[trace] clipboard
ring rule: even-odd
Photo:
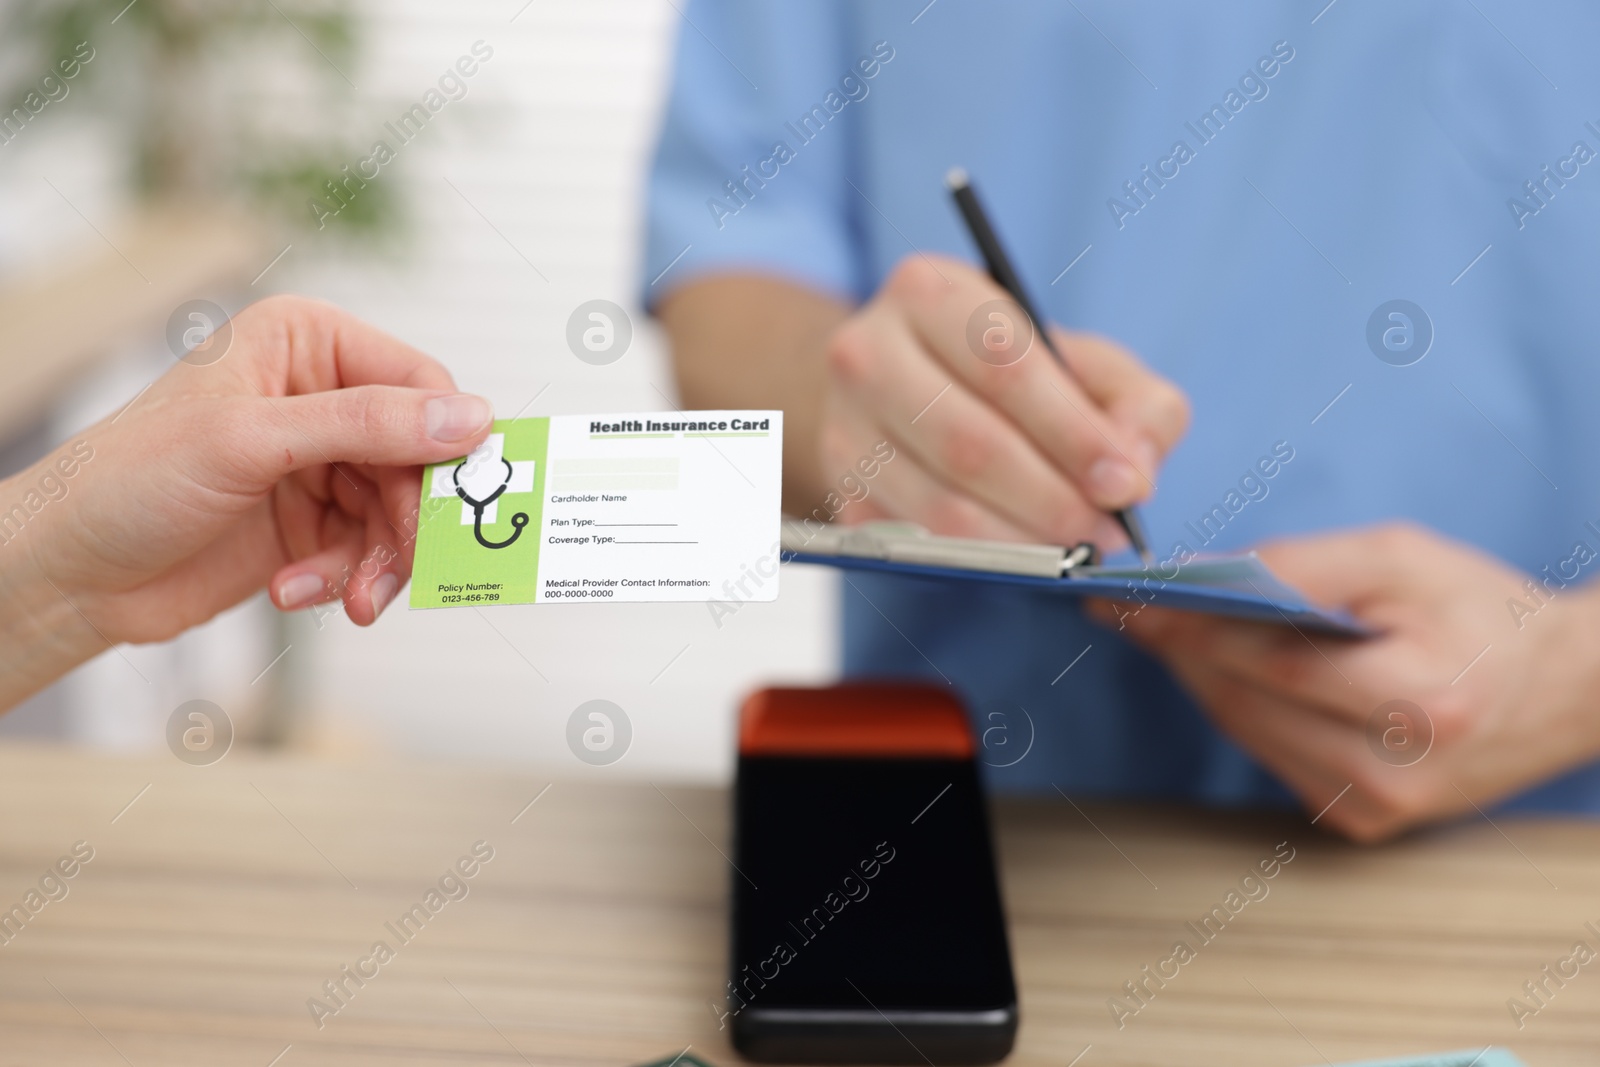
[[[1372,636],[1373,631],[1347,614],[1319,608],[1273,574],[1253,551],[1234,555],[1198,555],[1186,562],[1127,567],[1100,567],[1096,550],[1087,542],[1074,546],[1014,543],[938,536],[910,522],[873,522],[855,526],[805,524],[786,518],[782,526],[781,561],[942,581],[977,582],[1040,589],[1072,597],[1095,597],[1290,626],[1300,630],[1350,637]]]

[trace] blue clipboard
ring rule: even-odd
[[[1349,615],[1318,608],[1296,590],[1276,578],[1254,552],[1228,556],[1197,556],[1181,566],[1175,562],[1149,567],[1095,567],[1087,545],[1072,550],[1062,546],[1018,545],[935,536],[907,523],[871,523],[856,527],[806,527],[786,520],[780,559],[791,562],[940,582],[976,582],[1039,589],[1072,597],[1094,597],[1291,626],[1301,630],[1351,637],[1371,636],[1373,632]]]

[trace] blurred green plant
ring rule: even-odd
[[[96,53],[71,85],[90,99],[108,135],[121,141],[130,189],[149,201],[230,201],[296,229],[317,228],[307,201],[328,196],[328,183],[340,180],[365,115],[350,77],[357,59],[360,22],[348,0],[132,0],[14,0],[0,16],[0,48],[5,54],[1,111],[9,111],[41,75],[85,41]],[[339,218],[337,232],[365,242],[397,232],[404,221],[404,198],[395,180],[372,183]]]

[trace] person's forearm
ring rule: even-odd
[[[1522,608],[1538,608],[1520,616],[1518,639],[1526,639],[1529,631],[1548,624],[1544,650],[1524,688],[1526,699],[1536,704],[1547,700],[1553,724],[1546,728],[1551,736],[1565,738],[1569,764],[1574,766],[1600,757],[1600,716],[1597,712],[1595,693],[1600,690],[1600,657],[1595,654],[1596,639],[1600,632],[1600,581],[1591,581],[1540,603],[1531,595],[1519,598]]]
[[[53,501],[39,488],[40,470],[38,465],[0,483],[0,714],[46,686],[105,647],[93,629],[38,565],[32,547],[58,513],[66,501]]]
[[[706,409],[746,407],[784,410],[784,508],[791,514],[809,514],[826,493],[832,478],[820,468],[818,436],[824,385],[823,353],[831,333],[850,312],[848,304],[808,288],[771,277],[727,275],[697,281],[672,294],[658,310],[669,335],[680,394],[685,407]]]

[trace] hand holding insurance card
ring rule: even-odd
[[[778,411],[710,411],[541,417],[496,421],[486,442],[464,459],[430,466],[424,474],[410,602],[412,608],[560,601],[768,601],[776,599],[781,490],[782,413]]]

